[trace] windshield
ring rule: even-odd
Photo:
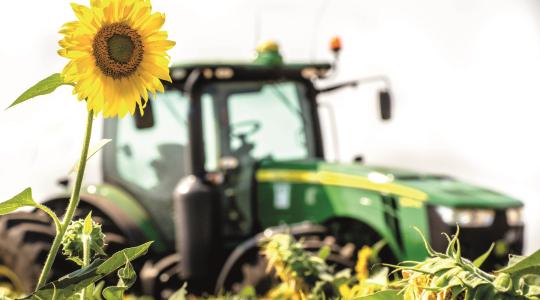
[[[266,159],[277,159],[281,160],[302,159],[314,157],[314,145],[310,104],[305,95],[306,91],[302,84],[294,82],[219,82],[207,86],[202,97],[204,137],[206,147],[207,169],[214,169],[217,158],[221,156],[231,155],[241,158],[249,157],[255,160]]]

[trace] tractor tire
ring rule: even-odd
[[[381,241],[383,238],[369,226],[356,220],[348,218],[340,218],[326,221],[324,225],[328,230],[328,234],[337,238],[336,243],[341,245],[348,244],[353,244],[356,249],[360,249],[364,246],[372,246]],[[381,262],[392,264],[397,264],[398,260],[396,256],[392,251],[388,245],[385,245],[378,255]]]
[[[0,264],[11,270],[16,277],[19,284],[16,292],[21,293],[29,293],[33,291],[37,282],[44,262],[47,256],[50,245],[55,235],[55,229],[47,215],[38,212],[20,212],[4,216],[0,218]],[[72,270],[62,257],[57,257],[52,271],[49,278],[55,278]]]
[[[152,260],[152,259],[147,260],[141,270],[140,275],[140,280],[142,287],[142,295],[152,296],[155,300],[169,299],[176,290],[178,290],[182,285],[178,272],[178,267],[180,263],[180,256],[178,253],[174,253],[159,259]]]
[[[155,299],[168,299],[170,295],[180,287],[181,283],[176,275],[177,266],[180,260],[178,254],[160,255],[150,252],[144,257],[132,262],[134,268],[139,277],[133,286],[129,289],[129,293],[141,296],[151,296]],[[91,211],[93,220],[102,225],[102,230],[106,237],[105,244],[106,242],[105,252],[110,255],[127,247],[131,247],[136,246],[135,242],[130,240],[115,223],[114,221],[109,218],[105,212],[93,206],[86,202],[81,201],[76,211],[74,219],[83,218]],[[49,208],[60,216],[65,210],[66,202],[59,199],[45,203]],[[110,276],[108,283],[115,284],[117,279],[115,276]]]
[[[0,217],[0,266],[5,266],[18,278],[20,293],[29,293],[33,291],[37,283],[44,262],[56,233],[54,224],[48,215],[38,209],[30,212],[18,212]],[[93,219],[102,224],[106,244],[105,251],[110,254],[129,246],[127,240],[115,226],[100,212],[80,204],[75,215],[74,220],[85,217],[89,211],[93,210]],[[49,275],[48,281],[54,280],[79,268],[76,264],[65,259],[62,255],[60,249]],[[61,218],[63,211],[59,206],[51,205],[50,207]],[[111,278],[111,283],[116,283],[117,278]],[[133,290],[137,290],[136,285]]]
[[[223,286],[216,289],[219,292],[226,292],[231,291],[237,293],[250,286],[254,288],[257,296],[264,295],[280,282],[278,280],[273,272],[267,272],[267,261],[260,253],[260,247],[254,247],[242,255],[231,269]],[[354,261],[355,247],[351,243],[343,246],[336,244],[336,239],[332,236],[307,235],[305,236],[297,236],[296,238],[302,241],[302,245],[306,251],[317,254],[322,247],[329,246],[331,251],[326,260],[331,265],[335,266],[337,270],[354,267]]]
[[[105,251],[109,256],[110,255],[127,247],[136,246],[130,244],[128,240],[116,224],[111,220],[109,218],[106,213],[82,201],[81,201],[76,209],[73,220],[84,219],[91,210],[93,220],[102,225],[102,231],[106,237],[105,244],[106,242]],[[43,203],[48,207],[61,218],[62,218],[67,206],[67,200],[55,200]]]

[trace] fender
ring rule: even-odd
[[[281,233],[287,233],[292,235],[296,238],[303,235],[310,234],[323,234],[327,233],[326,227],[309,222],[297,223],[299,224],[284,225],[268,228],[238,245],[228,257],[220,272],[215,288],[215,293],[219,295],[225,282],[226,278],[228,274],[237,261],[248,251],[257,247],[262,239]]]
[[[84,187],[81,191],[81,203],[85,203],[99,210],[118,227],[127,238],[130,244],[137,245],[149,241],[154,241],[152,248],[156,253],[162,253],[170,250],[158,229],[152,221],[148,213],[131,195],[115,186],[104,184],[98,185],[91,185]],[[62,194],[42,202],[44,205],[59,201],[65,202],[69,198],[69,194]]]

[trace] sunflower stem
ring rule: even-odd
[[[80,199],[80,193],[83,177],[85,170],[91,135],[93,120],[93,111],[90,110],[87,117],[86,130],[82,149],[75,184],[63,219],[54,239],[38,281],[36,288],[36,291],[45,285],[49,274],[62,242],[62,240],[68,227],[72,220]]]
[[[83,253],[83,263],[82,267],[84,268],[90,264],[90,242],[91,236],[88,234],[84,234],[82,235]],[[83,300],[87,299],[87,288],[83,288],[80,295],[80,299]],[[90,286],[93,287],[93,284]]]

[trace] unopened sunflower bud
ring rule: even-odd
[[[105,236],[102,232],[101,225],[93,221],[90,235],[84,235],[84,219],[79,219],[79,220],[71,222],[62,241],[63,255],[80,265],[83,265],[83,238],[89,238],[90,252],[90,257],[92,258],[98,255],[105,255],[103,248],[105,244],[104,242]]]
[[[496,289],[501,292],[507,292],[511,290],[513,284],[512,283],[512,278],[506,273],[501,273],[499,274],[498,274],[493,284]]]

